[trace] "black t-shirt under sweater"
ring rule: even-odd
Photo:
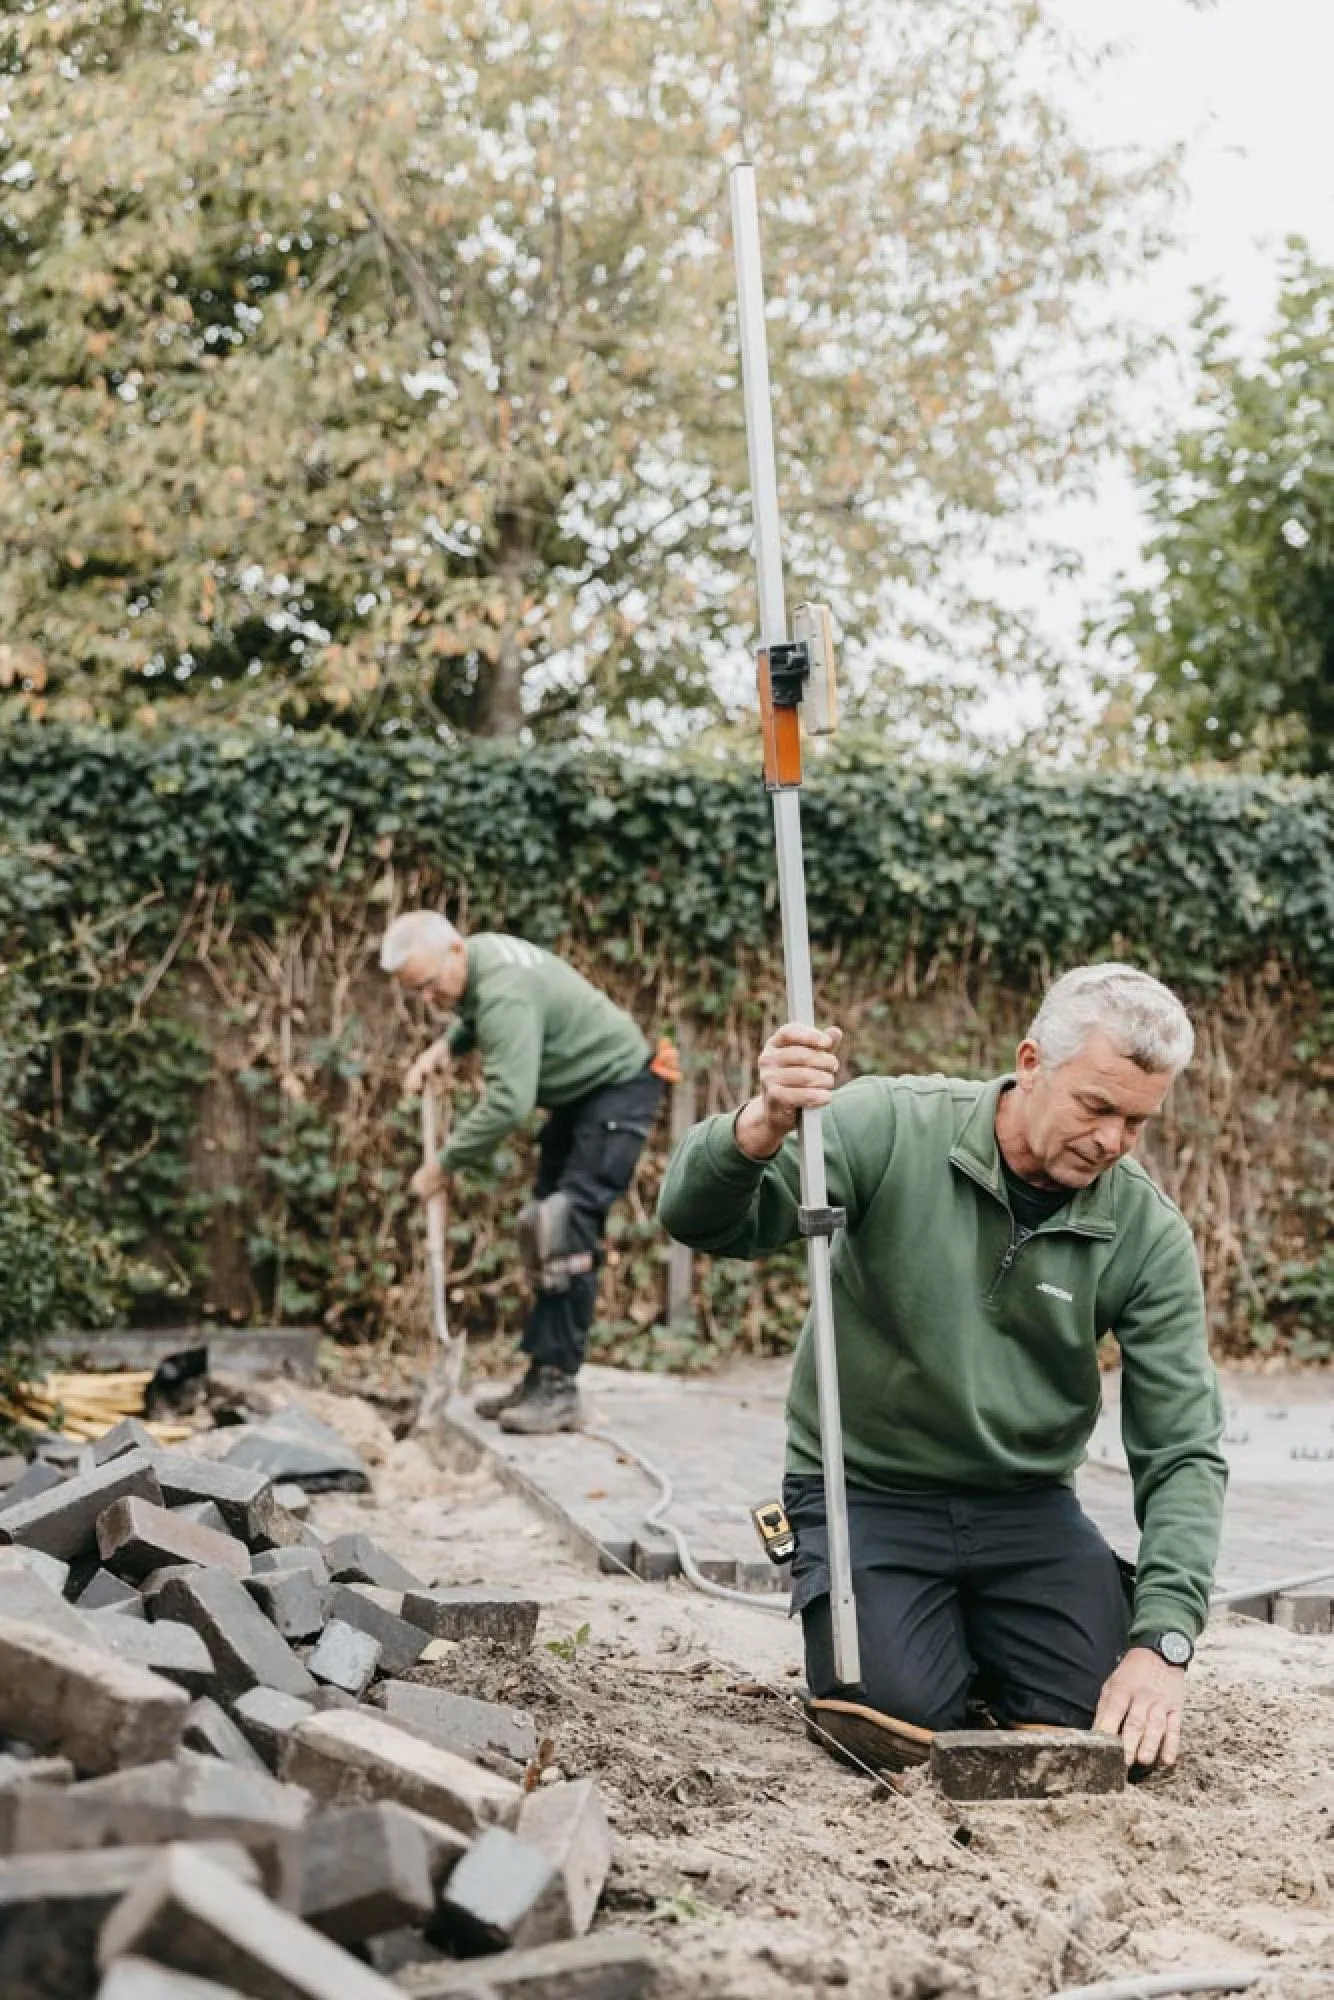
[[[1010,1205],[1021,1242],[1044,1223],[1072,1201],[1075,1190],[1062,1188],[1050,1189],[1040,1188],[1018,1176],[1011,1167],[1002,1150],[998,1149],[1001,1166]]]

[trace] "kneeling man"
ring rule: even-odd
[[[1187,1667],[1208,1609],[1226,1479],[1220,1394],[1208,1351],[1202,1288],[1192,1238],[1181,1214],[1130,1155],[1193,1051],[1193,1031],[1181,1002],[1153,978],[1125,965],[1078,967],[1051,987],[1018,1050],[1015,1073],[984,1083],[943,1077],[865,1077],[834,1090],[841,1031],[785,1025],[764,1046],[757,1097],[694,1128],[675,1156],[662,1192],[659,1216],[673,1235],[702,1252],[753,1259],[796,1238],[800,1179],[793,1131],[801,1108],[823,1106],[830,1198],[848,1217],[832,1248],[832,1283],[863,1688],[835,1684],[812,1326],[803,1327],[789,1395],[785,1505],[797,1534],[792,1603],[803,1619],[808,1678],[822,1727],[852,1749],[867,1736],[856,1707],[880,1712],[872,1738],[906,1763],[921,1753],[927,1731],[959,1728],[978,1702],[1003,1726],[1092,1726],[1122,1735],[1128,1763],[1170,1765],[1177,1756]],[[1122,1428],[1142,1536],[1131,1600],[1115,1556],[1077,1502],[1072,1483],[1100,1409],[1099,1341],[1112,1332],[1121,1346]]]

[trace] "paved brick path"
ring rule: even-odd
[[[780,1361],[740,1363],[709,1377],[683,1378],[588,1368],[584,1378],[589,1428],[618,1438],[661,1468],[675,1488],[670,1518],[687,1537],[698,1562],[719,1581],[770,1590],[782,1579],[761,1556],[748,1513],[749,1506],[778,1493],[783,1459],[783,1406],[789,1365]],[[1233,1377],[1225,1382],[1230,1422],[1225,1445],[1232,1471],[1218,1584],[1226,1590],[1334,1567],[1334,1458],[1322,1455],[1334,1447],[1334,1384],[1315,1378]],[[571,1539],[603,1552],[603,1567],[629,1561],[649,1574],[673,1574],[677,1566],[671,1542],[641,1525],[658,1494],[640,1470],[593,1434],[527,1439],[511,1437],[456,1405],[453,1425],[492,1457],[500,1473],[542,1505]],[[1081,1500],[1115,1547],[1133,1557],[1137,1535],[1115,1418],[1116,1379],[1108,1377],[1108,1408],[1078,1482]]]

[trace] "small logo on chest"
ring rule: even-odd
[[[1073,1302],[1074,1296],[1072,1292],[1054,1284],[1044,1281],[1039,1281],[1035,1288],[1039,1293],[1043,1293],[1066,1302]]]

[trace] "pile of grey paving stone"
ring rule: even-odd
[[[61,1465],[35,1458],[0,1497],[0,1994],[6,2000],[399,2000],[406,1990],[428,2000],[634,2000],[655,1990],[652,1951],[632,1934],[590,1930],[612,1859],[612,1838],[594,1783],[541,1771],[531,1716],[404,1677],[466,1639],[523,1651],[532,1645],[539,1604],[509,1592],[429,1587],[363,1534],[322,1541],[302,1517],[307,1497],[254,1467],[161,1448],[133,1418]]]

